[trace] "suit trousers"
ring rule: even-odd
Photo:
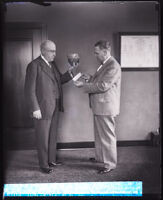
[[[59,114],[59,110],[58,101],[56,101],[57,103],[55,104],[57,104],[52,117],[51,119],[41,119],[39,120],[35,119],[35,127],[36,139],[36,143],[37,147],[39,164],[41,168],[47,168],[49,167],[49,163],[54,162],[56,162],[56,154],[57,148],[56,150],[57,140],[57,133]]]
[[[94,124],[95,142],[95,159],[99,162],[100,162],[104,163],[104,167],[113,169],[116,168],[117,160],[117,147],[116,143],[115,126],[115,120],[113,116],[99,115],[94,115]]]

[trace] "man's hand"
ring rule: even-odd
[[[41,111],[39,110],[33,112],[33,117],[37,119],[41,119],[42,117]]]
[[[68,71],[70,72],[68,73],[72,73],[74,77],[78,72],[77,71],[78,65],[79,64],[72,66],[71,66]]]
[[[83,78],[87,83],[91,77],[91,75],[83,73],[82,72],[82,77],[80,78]]]
[[[75,86],[80,87],[81,87],[85,84],[81,81],[74,81]]]
[[[73,68],[77,68],[79,66],[79,62],[74,62],[72,63],[73,65],[72,66]]]

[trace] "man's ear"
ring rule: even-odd
[[[107,54],[107,50],[104,49],[103,52],[106,57]]]

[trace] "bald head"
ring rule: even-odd
[[[54,59],[56,55],[56,47],[55,43],[49,40],[47,40],[43,42],[42,43],[40,46],[41,53],[48,62],[52,62]]]

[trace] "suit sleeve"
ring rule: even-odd
[[[62,84],[66,83],[72,79],[72,77],[71,77],[69,72],[68,71],[63,74],[60,73],[61,81]]]
[[[117,80],[119,78],[120,68],[121,67],[112,65],[108,67],[106,68],[108,69],[106,69],[104,74],[101,79],[97,82],[95,83],[89,82],[84,84],[83,88],[84,90],[84,92],[89,93],[103,93],[110,89]]]
[[[37,70],[37,65],[34,63],[30,63],[27,67],[26,73],[25,84],[25,94],[26,100],[30,110],[30,112],[33,112],[37,110],[41,110],[40,109],[37,99],[36,94],[36,86]]]
[[[72,79],[72,78],[67,70],[66,72],[62,74],[59,70],[54,60],[53,63],[55,67],[55,68],[59,74],[60,75],[60,79],[61,83],[62,84],[66,83]]]

